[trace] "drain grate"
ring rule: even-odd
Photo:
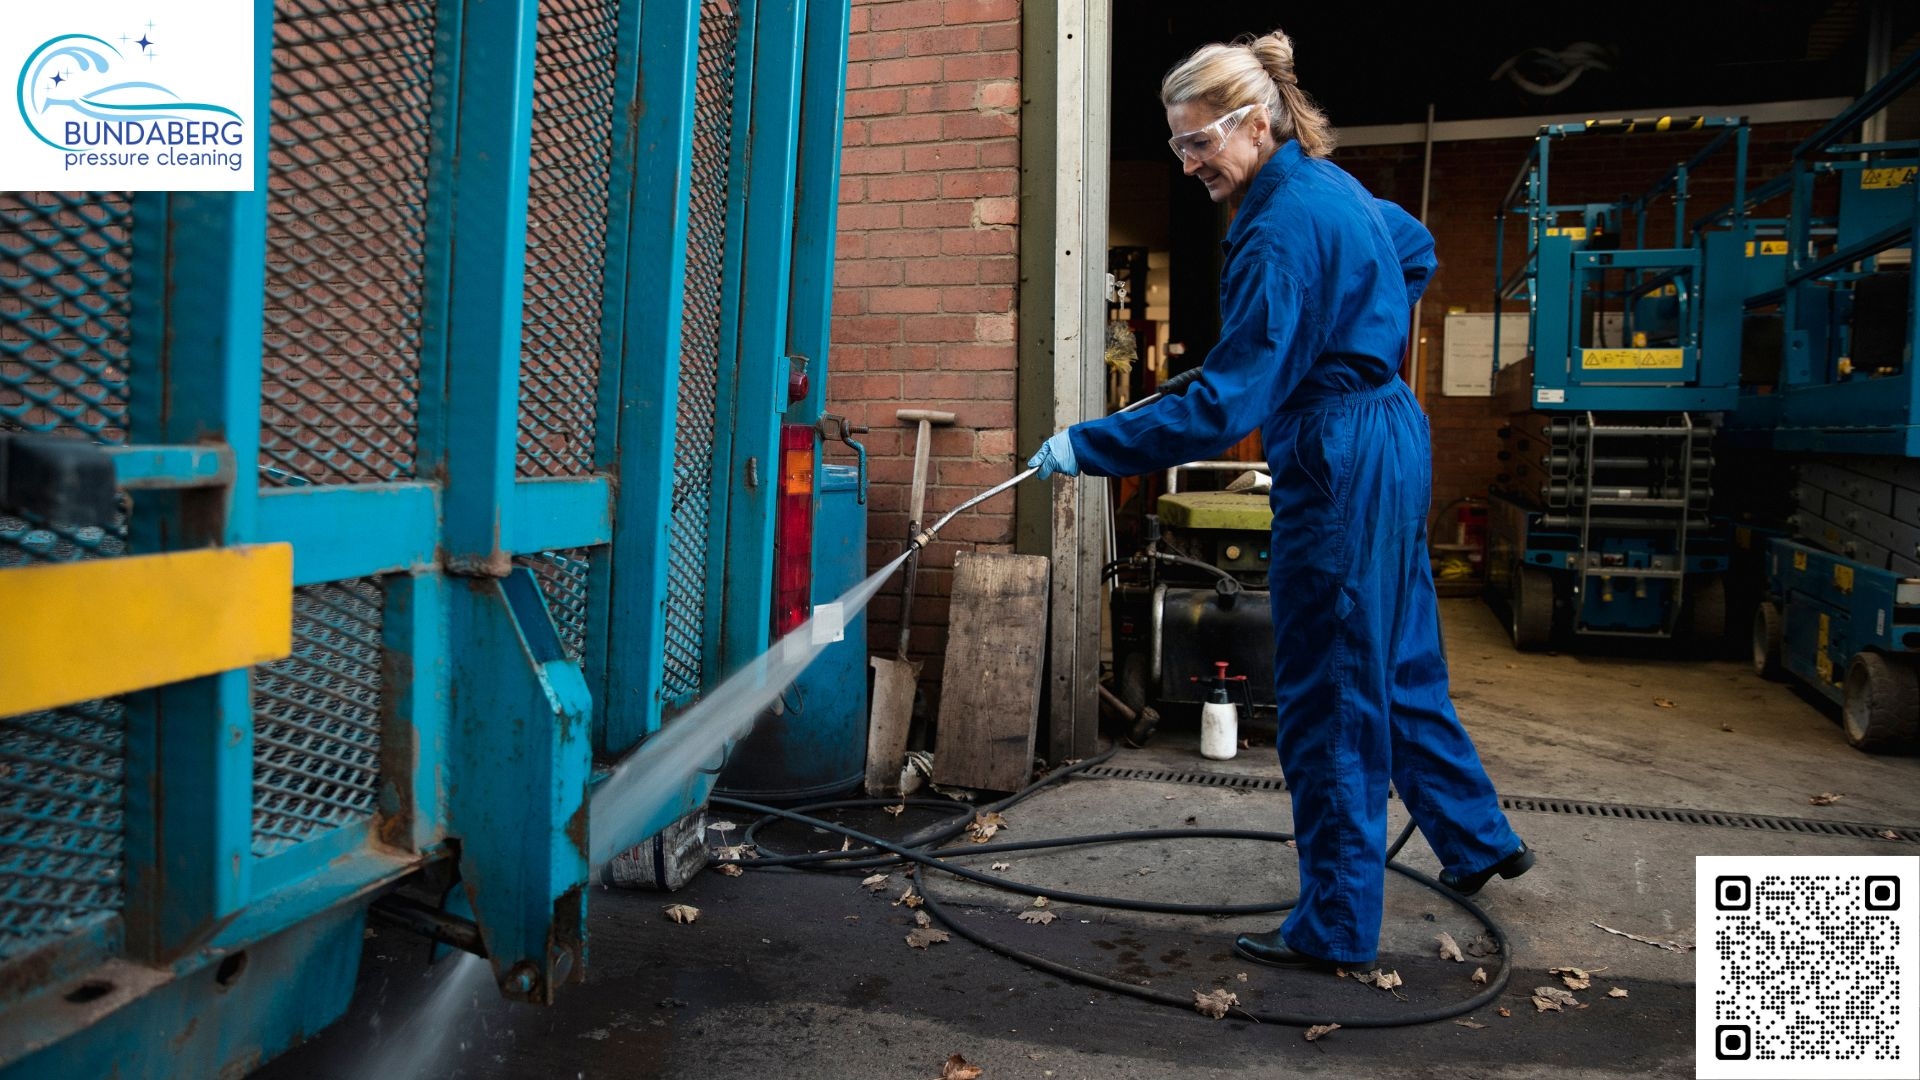
[[[1694,825],[1805,835],[1830,836],[1885,840],[1892,839],[1920,843],[1920,826],[1897,826],[1715,811],[1706,811],[1508,795],[1499,799],[1504,810],[1608,819]],[[1107,765],[1091,767],[1079,775],[1086,777],[1185,784],[1221,788],[1275,791],[1288,790],[1281,778]]]

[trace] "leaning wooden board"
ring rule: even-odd
[[[934,777],[938,784],[998,791],[1014,791],[1026,785],[1031,772],[1042,687],[1042,670],[1046,637],[1049,559],[1039,556],[960,552],[956,556],[951,598],[949,633],[938,717]]]

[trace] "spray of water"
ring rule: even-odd
[[[834,605],[817,605],[814,616],[779,640],[767,651],[721,683],[621,763],[595,792],[591,800],[589,854],[595,872],[618,852],[644,838],[636,832],[689,793],[701,768],[713,768],[722,758],[727,745],[739,738],[831,641],[834,635],[830,622],[850,622],[907,557],[904,553],[840,597]]]
[[[836,636],[835,623],[850,623],[906,558],[901,555],[830,605],[816,605],[815,615],[718,686],[619,765],[594,794],[591,804],[589,847],[594,876],[612,855],[645,838],[637,832],[687,793],[699,769],[717,764],[726,750]],[[422,1006],[390,1037],[373,1046],[353,1076],[413,1078],[445,1064],[439,1059],[451,1034],[464,1026],[461,1018],[479,1012],[481,990],[491,988],[490,964],[475,955],[460,953]]]
[[[484,1007],[483,992],[489,1000],[495,1000],[488,961],[470,953],[460,952],[443,965],[438,981],[423,1005],[406,1018],[396,1031],[372,1044],[346,1076],[412,1078],[446,1071],[444,1052],[450,1035],[469,1026],[463,1019],[475,1015]]]

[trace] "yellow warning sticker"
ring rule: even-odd
[[[1633,348],[1629,349],[1581,349],[1581,367],[1585,370],[1643,370],[1682,369],[1685,364],[1683,348]]]
[[[1808,566],[1808,560],[1805,552],[1793,552],[1793,566],[1796,571],[1805,571]]]
[[[1916,166],[1905,166],[1862,170],[1860,186],[1862,190],[1882,190],[1900,187],[1912,182],[1916,174]]]
[[[1788,254],[1788,243],[1784,240],[1766,240],[1757,242],[1748,241],[1745,246],[1745,256],[1751,258],[1757,255],[1766,256],[1782,256]]]
[[[1836,586],[1842,593],[1849,593],[1853,591],[1854,583],[1854,571],[1852,567],[1836,564],[1833,568],[1833,579]]]
[[[1587,232],[1586,227],[1551,227],[1546,230],[1546,236],[1567,236],[1575,240],[1586,240]]]
[[[1828,653],[1828,647],[1830,639],[1830,620],[1828,615],[1822,613],[1818,619],[1818,629],[1815,667],[1819,677],[1830,683],[1834,682],[1832,660]]]

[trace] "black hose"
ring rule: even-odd
[[[751,866],[863,870],[905,861],[1011,892],[1036,896],[1044,893],[1032,886],[945,862],[946,858],[1113,843],[1194,838],[1231,839],[1284,842],[1294,838],[1285,832],[1225,829],[1181,829],[1137,831],[979,845],[935,852],[930,849],[960,834],[975,815],[1005,809],[1047,786],[1107,760],[1113,749],[1053,773],[1003,799],[979,808],[932,799],[864,799],[819,803],[787,810],[739,799],[715,796],[711,803],[763,815],[746,830],[749,843],[763,825],[782,819],[843,835],[868,847],[849,851],[780,855],[748,860],[715,860]],[[1511,971],[1509,944],[1501,926],[1474,903],[1423,873],[1394,861],[1416,827],[1409,821],[1386,852],[1386,867],[1435,891],[1474,917],[1495,940],[1499,967],[1484,989],[1462,1002],[1389,1017],[1345,1017],[1329,1015],[1240,1010],[1257,1021],[1302,1026],[1335,1023],[1347,1027],[1393,1027],[1427,1023],[1465,1015],[1495,1000],[1507,986]],[[916,887],[930,915],[969,941],[1028,966],[1099,989],[1185,1009],[1194,1005],[1189,999],[1073,968],[985,937],[949,914],[927,888],[930,878],[921,874]],[[956,809],[964,819],[923,830],[896,843],[810,815],[810,811],[872,807],[877,805]],[[1263,904],[1219,905],[1175,904],[1047,890],[1043,891],[1053,901],[1153,913],[1220,916],[1270,913],[1291,908],[1298,898]]]

